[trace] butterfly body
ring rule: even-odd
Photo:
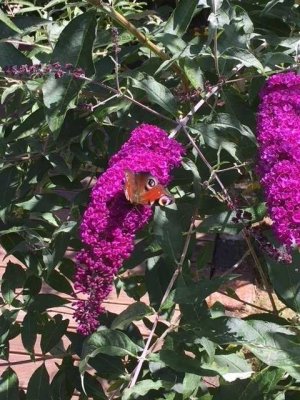
[[[154,204],[156,201],[163,206],[171,204],[174,200],[172,196],[165,187],[158,182],[157,178],[148,173],[144,172],[136,173],[126,169],[125,174],[125,178],[124,191],[126,199],[133,204],[150,205]]]

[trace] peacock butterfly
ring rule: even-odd
[[[126,169],[125,174],[125,178],[124,191],[126,199],[133,204],[149,205],[153,205],[157,200],[160,206],[165,206],[169,205],[174,202],[174,198],[164,186],[159,183],[157,178],[148,173],[142,172],[137,173]]]

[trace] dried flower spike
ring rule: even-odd
[[[152,209],[148,206],[135,206],[126,200],[123,189],[125,170],[130,170],[134,172],[147,172],[156,177],[161,184],[166,185],[170,180],[170,172],[175,166],[179,165],[184,151],[183,147],[173,139],[168,138],[166,132],[155,126],[144,124],[135,129],[132,133],[130,138],[122,147],[118,153],[111,158],[108,169],[102,174],[93,188],[90,203],[85,212],[81,225],[81,240],[85,246],[77,256],[77,270],[75,280],[75,289],[87,295],[87,299],[76,302],[75,319],[79,322],[78,330],[81,334],[86,335],[94,331],[99,325],[98,317],[103,311],[101,304],[110,293],[114,278],[118,270],[133,251],[135,234],[140,228],[148,222],[152,214]]]

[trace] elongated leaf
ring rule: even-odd
[[[71,295],[73,292],[73,288],[69,281],[64,275],[59,273],[57,270],[53,270],[47,279],[47,283],[53,288],[58,291],[62,293],[65,293]]]
[[[30,353],[34,353],[34,346],[36,342],[38,330],[38,314],[34,312],[28,312],[25,316],[23,320],[21,334],[22,342],[25,349]]]
[[[0,210],[5,207],[11,204],[14,199],[15,199],[18,182],[19,174],[15,166],[9,166],[1,169],[0,176],[0,186],[2,190],[2,194],[0,198]]]
[[[195,375],[206,376],[214,376],[218,374],[213,371],[209,371],[208,369],[202,368],[200,360],[198,360],[184,354],[179,353],[172,350],[160,350],[159,357],[161,361],[176,371],[195,374]]]
[[[300,379],[300,344],[299,339],[293,331],[280,325],[274,323],[258,320],[252,320],[246,321],[236,318],[229,318],[221,317],[214,320],[208,320],[204,322],[196,329],[197,335],[202,335],[219,343],[235,343],[242,344],[258,358],[266,364],[270,366],[281,368],[297,379]]]
[[[47,370],[44,364],[41,365],[41,366],[37,368],[31,377],[28,384],[27,395],[27,399],[34,400],[51,400],[50,386],[49,381],[49,375]]]
[[[47,324],[45,324],[41,339],[41,347],[42,351],[44,354],[50,351],[54,346],[58,344],[61,338],[65,333],[68,327],[69,321],[70,320],[62,320],[62,316],[60,315],[56,315],[53,320],[49,320]]]
[[[171,15],[165,27],[165,32],[176,35],[180,37],[185,33],[190,23],[198,4],[198,0],[188,0],[190,1],[180,0],[176,8]]]
[[[19,384],[17,375],[16,374],[9,366],[3,373],[1,376],[0,383],[0,400],[19,400],[18,387]]]
[[[149,100],[150,101],[158,105],[173,115],[176,115],[177,108],[175,99],[170,90],[166,87],[160,83],[155,80],[152,76],[144,74],[139,74],[139,79],[133,79],[133,86],[144,91]]]
[[[284,371],[280,369],[267,367],[262,370],[254,375],[249,383],[242,392],[239,397],[239,400],[255,400],[262,397],[265,394],[272,392],[277,384],[283,377]]]
[[[225,277],[219,277],[211,279],[203,279],[200,281],[198,283],[186,286],[180,286],[176,288],[175,297],[174,302],[181,304],[192,304],[201,303],[208,296],[219,289],[221,285],[225,284],[227,282],[236,278],[238,276],[227,276]]]
[[[79,67],[83,69],[85,74],[89,76],[94,73],[94,69],[92,57],[92,49],[95,36],[96,20],[94,11],[89,11],[78,16],[68,24],[61,34],[53,52],[51,62],[59,62],[62,66],[68,63],[72,64],[75,68]],[[53,76],[49,76],[43,87],[43,96],[47,121],[52,132],[57,136],[65,117],[66,112],[70,106],[70,103],[78,93],[82,85],[82,81],[75,80],[70,77],[65,77],[58,80]]]
[[[50,308],[59,307],[67,303],[69,301],[59,296],[52,294],[38,294],[30,305],[30,309],[42,312]]]
[[[183,63],[185,73],[187,77],[191,83],[194,88],[197,89],[203,90],[204,88],[204,78],[203,73],[200,67],[200,63],[198,59],[196,58],[185,58],[184,61],[184,65]]]
[[[12,65],[16,65],[19,66],[25,64],[32,64],[31,60],[28,58],[11,44],[12,43],[2,43],[1,41],[0,46],[0,55],[1,53],[0,61],[0,65],[2,68],[6,66]]]
[[[112,329],[126,329],[133,321],[140,320],[146,316],[146,315],[150,315],[153,313],[152,312],[151,308],[144,303],[142,302],[137,302],[127,306],[129,307],[116,317],[111,326]]]
[[[229,49],[224,53],[223,53],[221,57],[226,58],[230,58],[235,59],[239,61],[244,65],[247,67],[253,67],[257,69],[258,71],[262,71],[264,70],[263,66],[259,60],[248,50],[247,49],[231,48],[233,49]]]
[[[44,26],[49,24],[53,24],[53,21],[42,18],[35,15],[16,15],[13,19],[14,25],[20,30],[23,35],[37,30],[40,26]],[[19,33],[4,23],[0,21],[0,39],[13,37],[18,35]]]
[[[1,21],[11,29],[16,32],[18,33],[22,33],[22,30],[18,28],[10,18],[0,9],[0,21]]]
[[[45,117],[44,110],[43,108],[39,108],[28,116],[28,118],[13,131],[8,138],[8,143],[17,139],[21,139],[25,138],[29,136],[32,136],[39,132],[41,128],[45,123]]]
[[[86,370],[87,365],[89,358],[95,357],[99,353],[115,356],[121,356],[121,357],[126,355],[135,356],[140,349],[136,344],[131,341],[127,335],[120,331],[116,331],[109,329],[105,329],[99,331],[95,333],[84,342],[82,353],[82,360],[79,367],[81,374]]]
[[[293,260],[292,264],[286,265],[274,261],[274,260],[267,258],[266,259],[270,279],[275,290],[280,299],[289,307],[295,311],[299,313],[300,311],[300,273],[299,269],[300,255],[295,252],[293,256]]]
[[[135,384],[134,387],[127,389],[124,390],[122,397],[123,400],[131,400],[139,398],[139,396],[145,396],[151,390],[156,390],[156,391],[162,388],[166,388],[166,382],[160,381],[162,380],[154,381],[149,379],[145,379]]]
[[[238,379],[244,379],[250,377],[253,373],[251,366],[241,355],[235,354],[223,354],[219,355],[215,355],[212,362],[208,363],[203,363],[201,367],[218,372],[222,376],[224,380],[230,382],[234,381]]]
[[[6,268],[2,278],[1,290],[3,297],[8,304],[11,304],[15,296],[15,288],[22,288],[26,278],[26,274],[24,269],[20,265],[9,262]]]

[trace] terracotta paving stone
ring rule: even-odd
[[[40,359],[42,355],[38,341],[36,345],[36,361],[31,360],[23,346],[20,335],[10,342],[10,349],[9,362],[0,359],[0,375],[10,365],[16,373],[19,379],[20,386],[26,390],[28,381],[32,374],[42,363]],[[129,306],[133,301],[123,291],[118,297],[114,290],[105,302],[104,305],[107,310],[119,314]],[[236,292],[239,297],[251,303],[255,297],[255,285],[251,283],[246,279],[241,279],[230,285]],[[211,306],[217,301],[221,302],[229,312],[240,310],[245,306],[243,304],[219,293],[215,293],[207,298],[208,305]],[[76,331],[76,324],[72,316],[72,309],[64,306],[49,310],[50,315],[62,314],[64,319],[70,319],[69,330]],[[4,272],[8,261],[20,263],[15,258],[10,256],[5,258],[5,254],[2,249],[0,252],[0,278]],[[60,359],[47,359],[45,363],[51,379],[57,371],[56,363],[60,364]],[[138,322],[137,325],[145,337],[149,332],[142,322]],[[44,293],[57,293],[51,288],[46,286],[42,288]],[[143,268],[137,268],[137,270],[129,273],[130,276],[132,273],[143,274]],[[20,311],[18,316],[17,321],[21,322],[24,316],[24,312]],[[63,341],[64,347],[68,346],[68,340],[66,337]],[[141,300],[148,304],[148,297],[144,296]],[[75,394],[74,399],[79,398]],[[69,307],[72,305],[68,304]]]

